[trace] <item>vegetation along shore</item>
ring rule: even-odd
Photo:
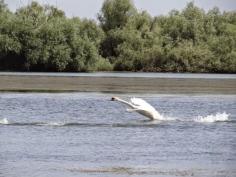
[[[195,2],[189,2],[182,11],[172,10],[168,15],[152,17],[145,11],[138,11],[135,7],[131,0],[105,0],[101,9],[98,13],[98,21],[87,19],[82,19],[78,17],[68,18],[63,11],[53,6],[43,5],[33,2],[27,6],[19,8],[15,13],[11,12],[3,0],[0,0],[0,70],[5,71],[34,71],[55,72],[59,71],[70,72],[107,71],[140,71],[163,72],[199,72],[222,73],[236,73],[236,11],[226,12],[222,12],[216,7],[206,12],[193,4]]]

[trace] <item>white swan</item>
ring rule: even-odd
[[[130,102],[128,102],[119,98],[120,97],[113,97],[112,96],[111,101],[118,101],[127,105],[130,107],[131,107],[131,109],[127,109],[128,112],[137,112],[147,117],[152,120],[160,120],[164,119],[162,117],[157,110],[144,100],[140,98],[132,98],[131,97]]]

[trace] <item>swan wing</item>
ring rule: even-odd
[[[144,110],[148,110],[152,111],[156,109],[144,100],[140,98],[131,98],[131,103],[136,106],[140,109]]]

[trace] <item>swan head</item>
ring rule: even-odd
[[[113,97],[112,96],[111,101],[115,101],[118,100],[118,97]]]

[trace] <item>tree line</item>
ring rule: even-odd
[[[27,6],[19,8],[14,13],[10,11],[4,1],[0,0],[0,70],[15,71],[52,71],[77,72],[100,71],[137,71],[160,72],[203,72],[226,73],[236,73],[236,11],[226,12],[222,12],[216,7],[206,12],[202,9],[198,7],[192,2],[188,3],[182,11],[174,10],[170,11],[168,15],[152,17],[145,11],[138,11],[131,0],[105,0],[98,15],[98,21],[87,19],[82,19],[78,17],[68,18],[63,11],[53,6],[47,5],[41,5],[37,2],[33,2]]]

